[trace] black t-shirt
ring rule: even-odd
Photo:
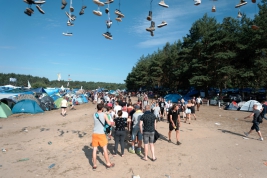
[[[114,119],[114,120],[116,128],[114,129],[117,131],[125,131],[125,122],[128,120],[125,118],[118,118],[120,117]]]
[[[129,114],[129,115],[131,118],[132,120],[133,114],[137,111],[134,109],[132,109]]]
[[[127,105],[127,102],[122,102],[119,104],[123,107]]]
[[[140,120],[143,121],[143,132],[154,132],[155,130],[155,125],[154,125],[156,118],[156,116],[152,113],[148,111],[147,111],[141,116]]]
[[[263,115],[266,114],[267,110],[267,105],[263,104],[262,107],[263,108],[262,113]]]
[[[169,111],[169,116],[172,115],[172,119],[174,123],[176,123],[178,118],[179,113],[180,115],[179,109],[178,111],[172,110]]]
[[[260,114],[260,111],[258,110],[253,110],[254,115],[253,116],[253,122],[257,122],[257,119]]]
[[[159,104],[159,105],[161,109],[165,107],[166,103],[163,101],[164,102],[160,101]]]

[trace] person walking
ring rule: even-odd
[[[244,132],[244,133],[247,138],[249,134],[254,130],[256,130],[256,131],[258,134],[260,138],[258,139],[261,141],[263,141],[263,138],[259,127],[260,123],[258,119],[258,117],[262,117],[260,116],[261,112],[257,109],[258,105],[256,104],[254,104],[253,107],[253,112],[248,116],[243,119],[246,119],[252,117],[253,117],[253,121],[252,122],[253,124],[249,132]]]
[[[63,100],[61,102],[61,114],[64,118],[66,116],[66,112],[68,104],[67,99],[66,101],[66,97],[63,97]]]
[[[197,119],[195,113],[195,109],[196,103],[194,99],[192,99],[191,102],[192,103],[191,110],[191,115],[193,115],[196,121]]]
[[[185,110],[186,116],[185,124],[187,120],[189,120],[189,124],[190,124],[191,118],[191,110],[193,106],[194,108],[194,106],[191,102],[191,100],[188,100],[188,104],[187,102],[185,109],[186,108]]]
[[[170,108],[169,113],[169,134],[168,132],[169,140],[169,144],[171,141],[171,134],[174,129],[176,131],[176,135],[177,145],[181,145],[181,142],[179,141],[180,137],[179,133],[179,129],[181,126],[181,122],[180,117],[179,108],[177,104],[174,104],[172,108]]]
[[[145,108],[146,111],[145,112],[141,117],[140,120],[140,131],[143,135],[144,147],[144,152],[145,150],[144,156],[142,159],[146,161],[147,161],[148,157],[148,143],[150,146],[150,148],[152,156],[152,161],[156,161],[157,159],[155,156],[154,139],[154,135],[156,127],[156,116],[152,113],[150,111],[150,107],[148,104]]]
[[[108,142],[104,131],[104,125],[102,125],[106,122],[108,125],[112,125],[112,124],[109,120],[106,114],[102,111],[104,106],[101,104],[97,104],[97,112],[93,114],[94,122],[94,126],[92,138],[92,142],[93,152],[92,156],[93,166],[93,170],[95,170],[97,169],[97,165],[96,154],[98,149],[96,148],[99,146],[103,148],[104,156],[104,157],[106,161],[106,168],[108,169],[113,167],[116,165],[113,163],[111,163],[108,156],[107,147]]]
[[[199,95],[197,99],[196,97],[197,110],[198,111],[199,111],[200,105],[202,102],[202,100],[200,96]]]
[[[156,105],[153,109],[153,112],[156,117],[157,121],[159,121],[160,113],[160,108],[157,102]]]
[[[125,129],[125,125],[127,118],[122,117],[122,112],[120,109],[118,112],[118,117],[114,119],[115,125],[116,126],[115,129],[114,139],[115,139],[114,156],[116,156],[117,155],[118,145],[120,142],[121,151],[121,155],[123,158],[124,154],[124,149],[125,147],[124,142],[126,135]]]

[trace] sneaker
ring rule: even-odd
[[[181,145],[182,143],[178,141],[177,140],[177,145]]]
[[[196,6],[201,4],[201,0],[195,0],[194,6],[195,4]]]
[[[239,10],[237,17],[238,18],[242,18],[242,15],[240,11]]]
[[[135,150],[131,149],[133,148],[131,147],[129,148],[129,152],[135,154]]]
[[[114,0],[108,0],[104,3],[107,4],[109,4],[114,2]]]
[[[168,24],[164,21],[161,21],[163,22],[156,27],[160,28],[167,25]]]
[[[248,137],[249,134],[246,132],[244,132],[245,137]]]
[[[71,15],[71,20],[74,21],[75,21],[76,17],[75,15]]]
[[[102,2],[98,0],[93,0],[93,2],[99,6],[103,6],[106,5]]]
[[[263,141],[264,140],[262,136],[261,138],[258,139],[261,141]]]
[[[151,21],[151,26],[148,28],[146,28],[146,31],[152,32],[150,31],[155,31],[155,22],[153,21]]]
[[[149,11],[149,15],[147,16],[147,20],[150,21],[152,20],[152,11]]]
[[[32,0],[23,0],[25,3],[30,4],[30,5],[34,3],[34,1]]]
[[[74,24],[70,22],[72,21],[68,20],[67,22],[67,26],[74,26]]]
[[[74,12],[74,9],[71,5],[70,10],[70,12]]]
[[[61,7],[62,11],[66,6],[67,5],[62,5]]]
[[[31,8],[26,8],[26,12],[27,11],[32,14],[33,12],[34,14],[34,10]]]
[[[105,10],[106,15],[107,14],[109,13],[109,9],[107,7]]]
[[[141,149],[139,147],[136,152],[136,154],[140,155],[141,153]]]
[[[29,11],[25,10],[24,13],[29,16],[31,16],[31,13]]]
[[[34,4],[43,4],[47,1],[42,0],[44,1],[38,0],[40,1],[33,1]]]
[[[94,10],[93,9],[93,13],[98,16],[102,16],[102,12],[97,10],[98,11]]]
[[[122,22],[121,16],[119,16],[115,19],[119,22]]]
[[[163,7],[168,8],[169,6],[165,4],[164,0],[161,0],[159,4],[159,5]]]
[[[214,5],[212,8],[212,12],[216,12],[216,7]]]
[[[40,13],[45,14],[45,13],[38,4],[37,6],[36,4],[36,7]]]
[[[110,28],[112,24],[112,20],[107,20],[109,21],[106,21],[107,28]]]
[[[171,143],[171,139],[169,139],[168,142]]]
[[[82,6],[82,9],[86,9],[88,7],[86,6]]]
[[[111,40],[112,39],[112,35],[108,32],[102,34],[106,39],[110,39]]]
[[[121,16],[121,18],[124,18],[124,14],[122,14],[120,10],[116,9],[115,12],[116,15]]]
[[[80,13],[79,11],[79,15],[83,15],[84,13],[84,9],[81,9]]]
[[[242,6],[247,4],[248,3],[244,0],[240,0],[240,3],[235,6],[235,8],[238,8]]]
[[[66,0],[62,0],[62,5],[66,6],[67,4]]]

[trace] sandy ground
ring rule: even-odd
[[[135,175],[140,175],[141,178],[161,178],[170,176],[171,178],[182,177],[223,177],[253,177],[257,178],[267,177],[267,166],[263,163],[267,163],[267,121],[260,125],[265,141],[259,141],[256,132],[250,135],[248,140],[243,138],[243,132],[249,130],[252,124],[250,119],[244,120],[243,118],[251,113],[238,111],[226,111],[215,106],[201,106],[200,111],[196,113],[198,118],[197,121],[193,120],[190,125],[183,123],[181,129],[181,139],[182,145],[178,146],[167,141],[168,125],[166,122],[159,122],[156,129],[162,134],[161,139],[156,142],[155,149],[157,161],[143,161],[140,156],[128,152],[129,143],[126,143],[125,157],[114,157],[110,156],[112,162],[116,164],[115,168],[107,170],[103,164],[105,162],[100,148],[98,158],[99,163],[96,171],[92,171],[92,148],[90,145],[93,126],[93,121],[92,116],[95,111],[96,105],[90,103],[78,106],[76,110],[68,111],[68,115],[64,118],[60,115],[59,109],[42,114],[32,115],[27,114],[13,115],[7,119],[0,119],[0,148],[6,149],[6,152],[0,152],[0,178],[17,178],[54,177],[59,178],[63,177],[72,178],[104,177],[115,178],[129,178]],[[114,145],[114,141],[110,140],[107,148],[112,152]],[[175,134],[172,132],[172,140],[175,141]],[[47,168],[52,164],[56,164],[52,169]],[[24,158],[30,159],[26,161],[17,161]],[[23,131],[23,127],[27,127],[28,132]],[[52,144],[48,144],[51,140]]]

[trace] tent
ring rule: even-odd
[[[55,108],[54,104],[54,100],[52,98],[48,96],[44,96],[41,100],[41,102],[44,106],[46,111],[49,111]]]
[[[76,101],[78,101],[79,104],[82,104],[83,102],[82,98],[78,97],[77,96]]]
[[[55,106],[56,108],[60,108],[61,106],[61,100],[62,102],[63,98],[58,98],[58,99],[54,101]]]
[[[254,100],[250,100],[248,101],[244,104],[243,105],[240,109],[242,111],[253,111],[253,105],[256,104],[258,105],[257,109],[260,110],[262,109],[262,107],[261,103],[257,102],[259,101]]]
[[[12,115],[12,112],[10,108],[4,103],[0,102],[0,118],[6,118],[11,115]]]
[[[179,99],[180,101],[182,97],[180,94],[169,94],[164,97],[164,98],[168,103],[169,99],[172,103],[177,103]]]
[[[59,92],[59,89],[53,89],[55,88],[51,89],[53,88],[47,88],[49,89],[44,89],[46,93],[50,96],[55,94]]]
[[[56,95],[49,96],[55,101],[59,98],[61,97],[59,96],[55,94]]]
[[[234,101],[233,100],[230,104],[225,107],[225,110],[238,110],[239,108],[238,104]]]
[[[8,98],[4,98],[0,100],[0,102],[4,103],[9,106],[10,109],[14,108],[12,107],[17,103],[13,100]]]
[[[42,113],[44,112],[40,107],[35,101],[26,99],[27,100],[22,100],[20,101],[16,104],[15,105],[12,110],[13,113],[30,113],[34,114],[38,113]]]
[[[80,95],[81,100],[82,98],[83,103],[88,103],[88,102],[87,98],[83,95]]]
[[[44,88],[41,87],[41,88],[32,89],[31,91],[35,93],[46,93],[46,90],[45,92]]]

